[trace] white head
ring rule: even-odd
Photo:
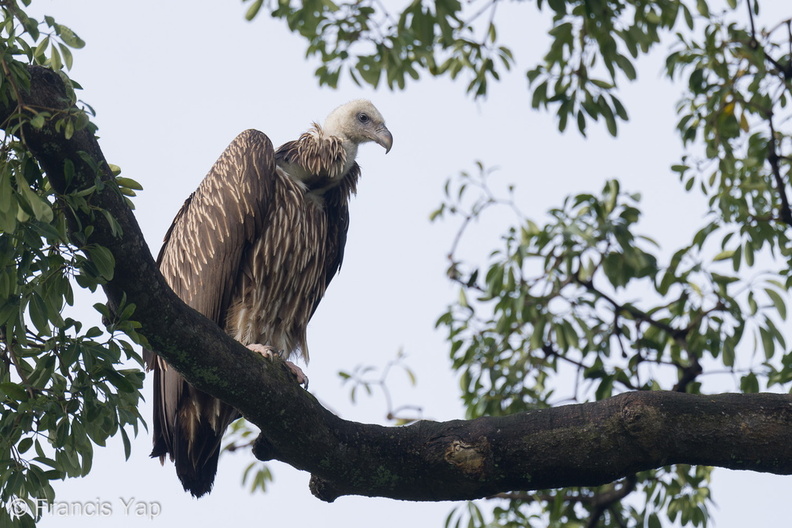
[[[355,146],[372,140],[386,149],[386,154],[392,148],[393,137],[385,125],[384,119],[380,113],[370,101],[361,99],[352,101],[340,106],[331,112],[324,124],[323,129],[326,134],[339,137],[345,142],[349,141]]]

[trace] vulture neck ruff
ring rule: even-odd
[[[327,134],[318,124],[314,123],[309,131],[301,135],[298,140],[287,143],[280,148],[276,154],[277,166],[293,180],[303,185],[306,190],[320,196],[329,190],[341,184],[343,177],[347,174],[354,163],[354,159],[358,146],[349,141],[345,141],[337,136]]]

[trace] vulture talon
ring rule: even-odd
[[[268,345],[264,345],[257,343],[247,345],[247,348],[252,351],[259,354],[263,357],[272,361],[275,356],[282,357],[282,354],[277,351],[274,347]]]
[[[308,377],[304,373],[298,366],[290,361],[285,361],[286,366],[287,366],[291,373],[295,378],[299,385],[303,386],[307,391],[309,381]]]
[[[263,345],[258,343],[247,345],[247,348],[256,353],[271,361],[276,357],[283,359],[284,354],[273,347],[268,345]],[[309,380],[302,370],[298,366],[292,362],[284,359],[285,364],[298,383],[300,385],[307,389]]]

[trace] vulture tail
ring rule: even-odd
[[[185,490],[198,498],[211,491],[215,479],[223,434],[230,423],[240,416],[238,411],[217,399],[191,386],[177,373],[172,369],[154,368],[155,400],[163,405],[154,405],[153,436],[154,443],[151,457],[159,457],[162,463],[168,455],[174,462],[177,474]]]
[[[192,437],[185,438],[178,433],[174,439],[174,460],[176,471],[185,491],[190,492],[195,498],[200,497],[211,491],[217,470],[223,431],[218,434],[211,426],[202,420],[197,429],[192,430]]]

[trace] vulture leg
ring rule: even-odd
[[[273,360],[275,357],[282,358],[282,354],[276,350],[271,346],[256,343],[247,345],[248,349],[261,355],[266,359]],[[301,386],[302,384],[307,389],[309,379],[297,365],[289,361],[284,360],[285,364]]]

